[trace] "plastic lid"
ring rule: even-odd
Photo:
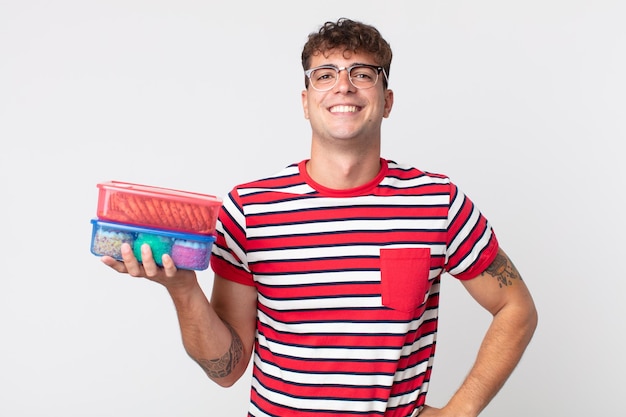
[[[109,182],[98,183],[97,187],[102,189],[117,190],[138,194],[149,195],[153,196],[158,195],[183,199],[197,200],[200,199],[208,202],[221,203],[222,201],[219,197],[212,195],[174,189],[169,188],[145,185],[119,181],[107,181]]]

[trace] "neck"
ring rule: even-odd
[[[333,189],[348,189],[357,187],[367,183],[377,176],[380,170],[380,149],[371,149],[366,152],[341,152],[316,149],[312,147],[311,158],[307,164],[307,171],[313,180],[326,187]]]

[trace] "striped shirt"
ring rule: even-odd
[[[249,415],[257,417],[311,416],[324,417],[407,417],[425,402],[435,351],[441,274],[446,272],[460,279],[469,279],[481,274],[495,257],[498,245],[493,229],[475,206],[446,176],[424,172],[382,158],[379,176],[367,184],[350,190],[332,190],[315,183],[306,172],[305,161],[287,167],[276,175],[235,187],[224,200],[217,227],[218,237],[213,249],[212,268],[218,275],[241,284],[256,286],[258,293],[258,311]]]

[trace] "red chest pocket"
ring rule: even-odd
[[[381,292],[383,305],[396,310],[407,312],[414,311],[423,303],[430,284],[429,278],[430,266],[430,248],[390,248],[380,250]]]

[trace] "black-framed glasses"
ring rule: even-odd
[[[366,89],[374,87],[378,80],[381,71],[388,83],[388,78],[384,68],[380,66],[365,64],[355,64],[348,67],[339,67],[332,65],[324,65],[306,70],[305,74],[314,89],[321,92],[328,91],[335,87],[338,81],[340,71],[346,70],[351,84],[358,89]]]

